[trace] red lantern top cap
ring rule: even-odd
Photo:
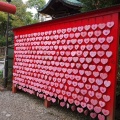
[[[8,13],[15,14],[16,12],[16,6],[8,3],[6,2],[1,2],[0,0],[0,11],[7,12]]]

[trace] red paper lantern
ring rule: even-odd
[[[0,11],[7,12],[8,13],[15,14],[16,10],[16,6],[5,2],[0,2]]]

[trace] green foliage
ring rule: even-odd
[[[82,12],[84,12],[93,10],[102,8],[106,7],[111,6],[113,2],[112,1],[112,0],[107,1],[109,0],[80,0],[83,4],[84,5],[82,9]]]
[[[6,44],[6,38],[4,36],[0,36],[0,46],[5,46]]]
[[[35,8],[37,11],[41,9],[45,4],[45,0],[28,0],[26,4],[28,8]]]
[[[23,0],[12,0],[11,4],[14,4],[17,8],[16,14],[15,15],[11,14],[10,15],[9,30],[13,28],[19,27],[31,24],[38,22],[40,22],[35,18],[34,17],[32,13],[27,11],[27,8],[30,8],[35,7],[37,9],[42,8],[45,3],[45,1],[43,0],[29,0],[29,4],[30,2],[29,6],[27,2],[25,5],[22,1]],[[7,15],[8,17],[7,13],[1,12],[0,13],[0,46],[5,46],[6,42],[5,44],[6,38],[7,22]],[[9,31],[9,45],[13,44],[13,35],[12,31]],[[2,0],[5,1],[6,3],[6,0]]]
[[[3,77],[3,71],[0,71],[0,79],[4,78]]]
[[[37,10],[35,11],[39,11],[45,4],[45,0],[28,0],[26,4],[28,8],[35,8]],[[38,13],[36,13],[34,16],[34,22],[38,22]]]

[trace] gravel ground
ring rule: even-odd
[[[43,100],[38,98],[38,97],[31,95],[28,94],[23,92],[19,92],[15,94],[14,95],[11,91],[7,91],[7,90],[3,92],[0,92],[0,120],[91,120],[91,119],[84,116],[83,115],[76,112],[72,112],[72,111],[65,108],[63,108],[58,105],[54,104],[49,108],[45,108],[43,105]]]

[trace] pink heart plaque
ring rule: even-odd
[[[82,75],[83,75],[85,71],[83,70],[79,70],[79,74]]]
[[[91,63],[92,62],[92,58],[88,57],[87,56],[86,61],[87,63]]]
[[[83,26],[79,26],[78,29],[79,33],[80,32],[83,30]]]
[[[104,87],[100,87],[100,91],[103,93],[107,92],[106,91],[106,88]]]
[[[80,47],[82,51],[85,50],[86,46],[85,48],[85,45],[81,45],[81,47]]]
[[[64,102],[60,102],[60,106],[63,107],[64,107],[66,103]]]
[[[102,58],[101,61],[102,64],[104,65],[108,63],[108,59]]]
[[[82,96],[83,95],[87,94],[87,90],[83,89],[81,91]]]
[[[101,70],[102,72],[103,66],[98,65],[97,68],[97,69],[100,73]]]
[[[97,77],[96,82],[98,86],[99,84],[99,86],[103,84],[103,80],[102,79],[98,79]]]
[[[95,81],[95,79],[93,78],[89,78],[88,80],[92,85]]]
[[[106,87],[110,87],[111,83],[111,81],[106,80],[105,79],[104,84]]]
[[[114,25],[114,21],[110,22],[107,22],[107,26],[108,28],[112,28]]]
[[[77,98],[80,102],[81,101],[83,100],[83,96],[79,95],[78,94]]]
[[[100,108],[101,106],[102,108],[106,105],[105,102],[101,101],[99,101]]]
[[[91,104],[95,106],[96,104],[97,106],[98,100],[94,99],[91,99]]]
[[[102,109],[102,113],[106,116],[108,116],[110,113],[108,110]]]
[[[95,43],[97,40],[97,38],[90,38],[90,42],[93,43]]]
[[[97,26],[101,29],[104,29],[106,25],[104,24],[106,23],[101,23]]]
[[[87,104],[87,107],[90,111],[93,110],[93,105],[89,104]]]
[[[105,38],[104,37],[102,38],[98,38],[99,43],[104,43],[105,42]]]
[[[108,72],[111,70],[111,66],[105,66],[105,71]]]
[[[111,101],[110,100],[110,96],[108,95],[103,95],[103,98],[105,102]]]
[[[86,44],[89,43],[90,39],[89,38],[85,38],[84,41]]]
[[[80,34],[81,33],[75,33],[75,37],[78,38],[79,38]]]
[[[88,91],[91,87],[91,85],[89,84],[85,84],[85,87]]]
[[[87,32],[90,28],[90,25],[85,25],[84,28]]]
[[[89,98],[88,97],[84,97],[84,100],[87,104],[89,102]]]
[[[94,63],[97,64],[100,62],[100,58],[93,58]]]
[[[95,105],[94,110],[96,113],[100,113],[102,111],[101,107],[96,106]]]
[[[105,120],[105,116],[100,114],[98,114],[98,119],[101,120]]]
[[[94,30],[96,30],[98,26],[97,24],[94,24],[90,27]]]
[[[94,118],[92,119],[96,118],[97,114],[95,113],[90,113],[91,118]]]
[[[74,101],[74,102],[76,106],[79,106],[80,104],[81,103],[77,100]]]
[[[95,91],[96,91],[100,88],[96,85],[92,85],[92,89]]]
[[[106,37],[107,36],[110,34],[110,30],[109,29],[105,29],[104,31],[103,29],[103,33]]]
[[[85,58],[80,58],[79,61],[80,59],[80,63],[84,63],[85,62]]]
[[[94,91],[88,91],[89,96],[92,97],[94,96]]]
[[[84,109],[86,107],[86,103],[85,102],[81,102],[81,105]]]
[[[109,59],[112,55],[113,54],[112,51],[108,51],[107,50],[106,55]]]
[[[79,88],[75,88],[75,92],[78,94],[80,91],[80,89]]]
[[[88,51],[89,49],[89,51],[93,49],[93,45],[87,45],[86,47]]]
[[[84,37],[88,36],[87,35],[87,32],[81,32],[81,36]]]
[[[108,74],[104,73],[100,73],[100,76],[103,80],[107,78],[108,76]]]
[[[104,44],[101,46],[103,50],[108,50],[109,49],[109,45],[108,44]]]
[[[89,53],[88,51],[84,51],[83,54],[84,57],[87,57]]]
[[[98,51],[97,54],[99,57],[103,57],[105,53],[104,51]]]
[[[89,68],[88,67],[88,64],[84,64],[81,66],[85,69]]]
[[[78,85],[81,89],[82,88],[84,87],[84,83],[78,83]]]
[[[108,43],[112,43],[114,38],[112,37],[114,36],[110,36],[109,38],[108,36],[106,40]]]
[[[83,108],[77,107],[77,111],[80,113],[83,113],[84,109],[83,111]]]
[[[91,51],[90,54],[91,57],[95,57],[96,55],[96,51]]]
[[[82,44],[83,43],[83,39],[78,39],[77,43],[78,41],[78,44]]]
[[[94,65],[89,65],[89,69],[92,71],[96,69],[96,66]]]
[[[95,94],[98,99],[100,99],[102,96],[102,94],[98,92],[95,93],[97,94]]]
[[[94,34],[97,38],[98,37],[102,34],[101,30],[96,30],[95,32],[94,30]]]

